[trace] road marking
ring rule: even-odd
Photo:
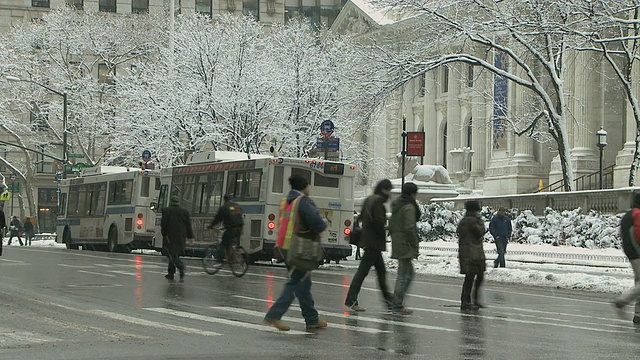
[[[74,268],[93,268],[96,266],[94,265],[74,265],[58,263],[57,265],[60,266]]]
[[[381,319],[359,315],[356,317],[352,317],[358,320],[371,322],[376,323],[391,324],[408,327],[420,329],[432,330],[436,330],[450,332],[458,332],[458,330],[449,328],[411,323],[400,321]],[[335,313],[324,311],[318,311],[319,314],[332,317],[345,318],[349,318],[349,315],[342,313]],[[234,297],[250,300],[264,302],[274,302],[265,299],[261,299],[238,295],[231,295]]]
[[[4,328],[0,332],[0,347],[13,346],[18,345],[23,346],[27,343],[43,343],[48,342],[61,341],[61,339],[54,338],[31,332],[27,331],[16,331]]]
[[[12,263],[19,264],[26,264],[26,262],[17,260],[4,259],[0,259],[0,261]]]
[[[190,334],[193,334],[205,336],[219,336],[223,334],[210,331],[201,330],[193,328],[179,326],[171,324],[166,323],[162,323],[124,315],[101,310],[95,310],[94,312],[99,315],[105,317],[115,320],[121,321],[143,326],[158,328],[165,330],[174,330]]]
[[[387,331],[373,328],[360,327],[342,324],[330,324],[331,328],[336,328],[348,330],[363,332],[372,334],[389,333],[391,331]],[[265,315],[265,313],[251,310],[237,308],[225,307],[220,307],[212,306],[211,309],[221,310],[241,314],[257,316],[263,318]],[[294,322],[299,322],[300,319],[291,317],[284,316],[282,319],[287,321]]]
[[[132,276],[136,276],[139,274],[130,272],[115,270],[108,270],[108,272],[113,273]]]
[[[115,275],[107,274],[100,273],[96,272],[81,270],[77,270],[77,272],[90,274],[104,276],[111,277],[115,277]]]
[[[270,332],[281,333],[289,335],[301,335],[314,334],[312,333],[294,330],[286,331],[281,331],[270,326],[242,322],[238,321],[219,318],[174,310],[162,308],[146,308],[143,310],[146,310],[191,319],[234,326],[250,329]]]

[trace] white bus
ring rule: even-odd
[[[90,248],[105,248],[109,251],[128,252],[133,249],[151,248],[155,229],[155,213],[151,208],[151,203],[157,199],[160,186],[159,171],[122,167],[100,166],[84,169],[79,177],[61,180],[57,223],[56,242],[66,244],[67,249]]]
[[[294,174],[304,176],[312,187],[311,197],[320,211],[321,216],[327,219],[329,228],[322,242],[327,260],[339,261],[352,253],[349,239],[354,207],[354,189],[355,167],[341,162],[331,162],[314,159],[301,159],[260,155],[251,155],[252,159],[248,159],[246,154],[218,152],[191,154],[186,165],[161,169],[161,186],[158,204],[159,209],[166,207],[171,196],[178,196],[182,207],[186,208],[191,214],[196,243],[187,245],[187,250],[198,251],[214,243],[215,231],[206,229],[221,205],[224,194],[231,194],[243,210],[245,223],[240,243],[250,255],[250,260],[271,260],[278,230],[276,226],[280,202],[289,193],[288,177]],[[160,211],[156,219],[156,237],[153,244],[158,251],[163,247],[159,227],[161,216]]]

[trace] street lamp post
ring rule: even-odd
[[[63,132],[62,136],[63,144],[63,150],[62,159],[63,165],[62,178],[66,180],[66,170],[65,168],[68,162],[67,145],[67,128],[68,110],[67,112],[68,102],[67,93],[58,91],[47,86],[43,84],[36,82],[32,80],[25,79],[21,79],[17,77],[11,76],[6,76],[6,80],[14,82],[28,82],[42,87],[60,96],[62,96],[63,100]]]
[[[602,125],[600,129],[596,132],[598,143],[597,141],[597,145],[599,149],[599,188],[603,190],[603,151],[606,146],[607,146],[607,142],[606,140],[607,132],[603,129]]]

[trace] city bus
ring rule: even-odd
[[[68,249],[86,248],[91,249],[105,249],[110,252],[128,252],[133,249],[151,249],[155,230],[155,213],[150,205],[157,199],[160,186],[160,172],[155,170],[143,170],[136,168],[105,166],[84,169],[78,177],[61,180],[57,223],[56,242],[65,244]]]
[[[311,197],[319,209],[321,216],[327,220],[329,228],[321,239],[327,261],[338,261],[350,255],[352,251],[349,239],[353,217],[355,167],[342,162],[333,162],[315,159],[302,159],[261,155],[252,155],[249,160],[247,154],[216,151],[215,152],[191,154],[185,165],[161,169],[161,184],[158,203],[159,210],[165,207],[171,197],[176,196],[180,199],[180,205],[190,212],[196,242],[187,245],[187,251],[201,251],[219,239],[221,231],[207,229],[222,203],[223,195],[230,194],[243,209],[244,217],[244,227],[240,244],[248,252],[250,261],[263,260],[272,261],[277,232],[277,224],[280,202],[289,193],[288,177],[295,174],[305,177],[311,186]],[[159,226],[162,215],[159,211],[156,220],[156,235],[153,246],[158,250],[162,250],[162,239]]]

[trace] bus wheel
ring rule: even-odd
[[[71,234],[70,233],[70,229],[67,227],[65,227],[63,234],[63,241],[65,244],[67,249],[79,250],[77,249],[79,248],[77,244],[72,244]]]
[[[116,251],[117,243],[117,229],[115,226],[111,226],[109,230],[107,244],[107,248],[108,252],[114,252]]]

